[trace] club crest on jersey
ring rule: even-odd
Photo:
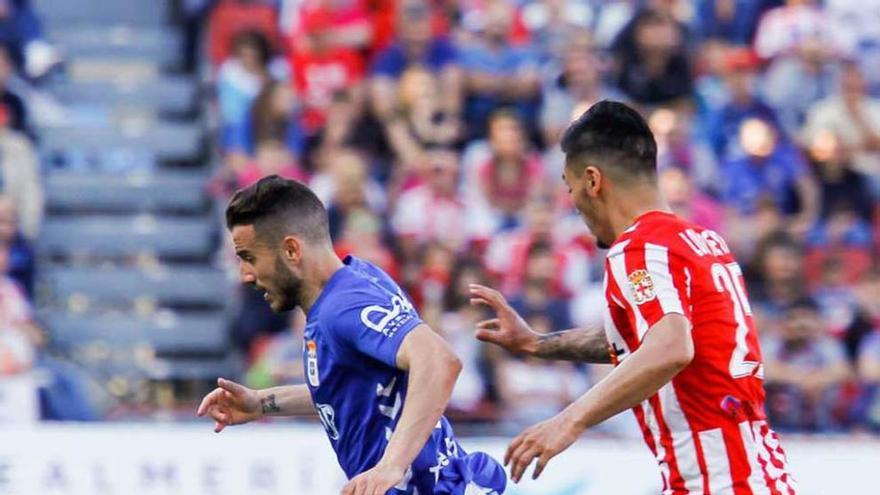
[[[306,339],[305,344],[307,356],[306,364],[307,372],[307,378],[310,385],[314,387],[318,387],[320,383],[318,368],[317,351],[317,345],[315,341]]]
[[[638,305],[654,300],[656,296],[653,280],[648,272],[642,268],[634,271],[628,275],[628,279],[634,302]]]

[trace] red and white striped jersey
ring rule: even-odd
[[[741,272],[725,241],[716,233],[667,212],[651,211],[640,216],[618,239],[610,249],[606,260],[605,289],[607,302],[605,318],[606,333],[618,364],[638,349],[646,332],[665,315],[676,312],[690,320],[695,353],[691,363],[656,394],[633,409],[649,447],[657,458],[662,474],[665,494],[785,494],[796,494],[796,487],[788,471],[786,459],[775,432],[768,427],[764,410],[763,368],[758,338]]]

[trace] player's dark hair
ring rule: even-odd
[[[235,226],[252,225],[259,236],[275,241],[290,233],[312,243],[330,243],[327,211],[320,200],[309,187],[298,181],[285,179],[273,174],[261,179],[257,183],[236,192],[230,201],[225,213],[227,228],[231,230]]]
[[[657,172],[656,162],[657,148],[653,134],[644,118],[635,110],[620,102],[604,100],[593,105],[567,128],[560,145],[566,156],[566,167],[579,176],[588,164],[599,166],[619,178],[627,179],[648,178],[656,180]]]

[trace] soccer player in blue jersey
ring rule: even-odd
[[[216,433],[228,426],[245,423],[266,416],[318,415],[340,463],[349,480],[341,495],[503,494],[507,478],[499,463],[482,452],[467,454],[458,443],[443,413],[462,365],[445,341],[423,322],[399,286],[378,267],[352,256],[340,261],[331,246],[326,209],[311,190],[299,182],[270,176],[234,195],[225,214],[239,261],[241,281],[263,291],[274,312],[290,311],[299,305],[307,315],[303,356],[307,384],[254,390],[220,377],[218,387],[203,399],[197,415],[213,417]]]

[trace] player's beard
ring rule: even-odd
[[[276,304],[271,304],[271,308],[275,313],[279,313],[293,310],[296,307],[301,305],[301,300],[302,280],[297,278],[293,275],[280,257],[276,259],[275,271],[277,279],[276,283],[277,291],[275,295],[279,298]]]

